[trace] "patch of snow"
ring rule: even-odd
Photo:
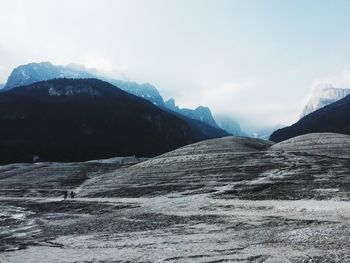
[[[100,94],[98,91],[90,87],[79,87],[67,86],[62,89],[57,89],[50,87],[48,91],[50,97],[51,96],[73,96],[82,94],[86,94],[92,96],[92,97],[99,96]]]
[[[22,76],[24,80],[27,80],[31,77],[24,71],[26,70],[22,70],[20,71]]]
[[[48,92],[50,96],[60,96],[61,95],[60,92],[56,91],[55,89],[51,87],[51,89],[50,87]]]

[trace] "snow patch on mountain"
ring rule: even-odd
[[[96,90],[90,87],[78,87],[68,86],[61,89],[56,89],[52,87],[49,88],[48,92],[50,96],[72,96],[84,94],[94,97],[96,96],[100,96],[101,94]]]

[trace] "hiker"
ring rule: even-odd
[[[66,200],[68,196],[68,191],[65,191],[64,194],[64,200]]]
[[[72,190],[70,193],[70,198],[73,199],[74,199],[75,195],[75,194]]]

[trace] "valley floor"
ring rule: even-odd
[[[270,147],[272,143],[251,139],[229,137],[188,146],[147,161],[130,158],[116,158],[112,160],[80,163],[64,163],[15,164],[0,166],[0,263],[123,262],[262,262],[270,263],[297,262],[350,262],[350,158],[344,154],[350,143],[335,144],[338,135],[326,134],[327,144],[305,146],[305,140],[299,140],[303,147],[303,151],[295,151],[295,143]],[[61,196],[64,190],[75,190],[77,198],[63,201]],[[282,147],[288,147],[292,151],[285,151]]]
[[[0,227],[0,262],[169,262],[350,262],[350,238],[350,203],[339,201],[322,201],[308,200],[288,201],[266,200],[260,201],[238,200],[226,200],[211,198],[210,194],[186,195],[172,195],[150,198],[80,198],[64,201],[59,198],[1,198]]]

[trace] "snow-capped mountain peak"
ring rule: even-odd
[[[300,117],[301,118],[325,106],[335,102],[345,97],[350,94],[350,89],[336,88],[331,84],[327,83],[317,83],[313,88],[307,104],[306,104]]]

